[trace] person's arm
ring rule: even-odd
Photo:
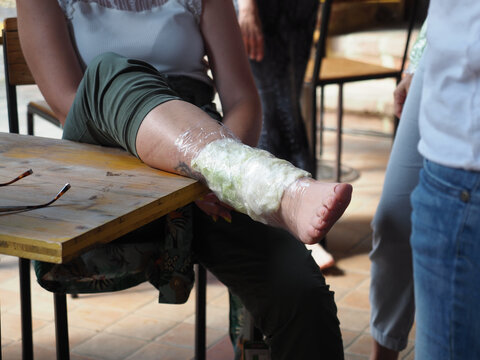
[[[39,88],[49,105],[63,124],[74,99],[76,91],[82,77],[82,70],[70,38],[66,20],[57,0],[17,0],[17,12],[20,41],[25,58]]]
[[[413,73],[406,73],[395,89],[394,92],[394,115],[400,119],[403,109],[405,103],[411,82],[413,77]]]
[[[218,91],[224,116],[224,124],[243,142],[248,145],[256,146],[258,141],[261,128],[261,107],[259,98],[242,41],[241,33],[238,24],[232,1],[218,0],[204,0],[201,24],[201,29],[205,42],[208,59],[212,72],[215,84]]]
[[[244,44],[248,55],[251,60],[260,61],[264,58],[264,41],[261,21],[259,15],[257,0],[238,0],[238,20],[242,35]]]

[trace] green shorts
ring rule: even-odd
[[[170,100],[184,100],[201,108],[216,120],[222,119],[217,111],[213,102],[214,91],[212,87],[205,82],[184,76],[171,76],[162,74],[148,64],[139,60],[129,59],[113,53],[106,53],[96,57],[88,66],[77,91],[76,97],[67,117],[63,134],[64,139],[93,144],[115,147],[121,147],[138,157],[136,150],[136,138],[139,127],[146,115],[155,107]]]

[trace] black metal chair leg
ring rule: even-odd
[[[206,269],[201,265],[197,263],[195,272],[196,274],[196,308],[195,331],[195,360],[206,360]]]
[[[27,134],[30,135],[34,135],[34,123],[33,114],[27,110]]]
[[[32,327],[31,293],[30,278],[30,260],[28,259],[19,258],[19,267],[20,289],[21,315],[22,350],[22,360],[33,360],[33,350]]]
[[[325,111],[324,99],[325,95],[324,94],[324,86],[321,86],[320,99],[320,113],[319,134],[319,155],[323,155],[323,139],[324,119],[324,109]]]
[[[57,360],[67,360],[70,358],[69,351],[68,318],[67,317],[67,304],[66,295],[62,294],[54,293],[55,322],[56,340],[56,346]]]
[[[341,182],[341,159],[342,145],[343,111],[343,84],[339,84],[338,102],[337,109],[337,138],[336,161],[336,170],[335,172],[336,182]]]
[[[312,174],[313,178],[317,178],[318,166],[317,161],[317,123],[316,119],[317,109],[316,88],[315,84],[312,84],[311,93],[311,102],[310,107],[311,105],[310,113],[311,117],[310,120],[312,136],[312,154],[311,154],[314,167]]]

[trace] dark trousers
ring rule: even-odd
[[[232,222],[228,223],[222,220],[215,221],[196,208],[194,228],[194,251],[200,262],[206,267],[235,294],[239,297],[248,310],[253,315],[256,324],[266,337],[271,349],[272,359],[279,360],[306,359],[304,360],[323,359],[333,360],[343,359],[343,348],[336,307],[333,296],[321,272],[305,246],[284,230],[269,227],[254,221],[242,214],[233,213]]]

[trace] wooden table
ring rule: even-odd
[[[33,357],[31,334],[30,275],[29,258],[56,263],[63,263],[75,257],[96,244],[110,241],[193,201],[207,192],[207,188],[194,180],[151,168],[123,150],[61,140],[5,133],[0,133],[0,182],[7,182],[29,169],[33,169],[33,174],[13,184],[0,188],[0,206],[15,205],[34,205],[49,201],[68,181],[72,188],[53,204],[45,208],[15,213],[0,214],[0,253],[17,256],[21,263],[20,270],[22,313],[22,335],[24,343],[24,359]],[[57,342],[57,357],[59,351]]]

